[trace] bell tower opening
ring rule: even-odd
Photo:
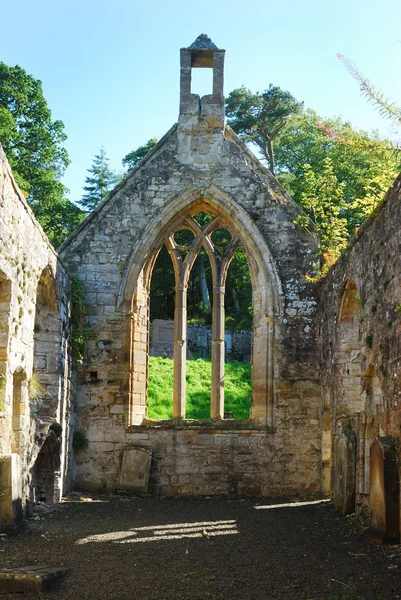
[[[219,116],[224,125],[224,66],[225,50],[219,49],[206,34],[202,34],[187,48],[182,48],[180,52],[180,118],[185,115],[199,115],[211,113]],[[193,78],[192,69],[211,70],[212,77],[205,77],[203,73]],[[192,91],[198,89],[209,89],[209,92],[201,97]]]

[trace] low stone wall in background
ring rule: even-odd
[[[150,356],[174,357],[174,322],[168,320],[154,319],[150,327]],[[252,332],[244,330],[235,331],[225,330],[225,349],[226,361],[231,361],[235,360],[243,362],[250,362],[251,358],[252,336]],[[192,353],[195,352],[201,359],[211,355],[212,339],[211,325],[195,324],[188,324],[187,329],[187,339],[188,343],[187,360],[193,359]]]
[[[250,362],[251,356],[252,334],[250,331],[241,330],[239,331],[231,331],[226,329],[225,334],[225,338],[226,360],[234,360]],[[189,349],[193,352],[197,352],[200,357],[204,357],[211,354],[212,335],[211,326],[199,324],[188,324],[187,331],[187,337]]]

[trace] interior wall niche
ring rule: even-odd
[[[240,245],[248,262],[252,287],[253,325],[252,352],[252,392],[250,417],[261,423],[273,424],[274,366],[274,344],[276,317],[278,313],[278,280],[268,251],[259,233],[254,231],[252,224],[237,223],[232,214],[227,215],[209,200],[200,199],[188,206],[160,228],[158,234],[153,227],[153,239],[149,244],[149,248],[140,259],[133,254],[130,268],[136,275],[127,276],[125,294],[132,285],[131,341],[128,420],[131,425],[141,424],[147,415],[146,399],[148,378],[150,283],[156,259],[164,244],[167,248],[173,264],[175,277],[174,362],[174,383],[173,418],[186,418],[187,294],[190,275],[196,260],[202,249],[210,262],[212,279],[211,300],[212,311],[211,388],[210,418],[224,419],[225,310],[225,299],[227,272],[234,254]],[[184,245],[181,239],[183,229],[192,232],[192,238]],[[216,239],[227,234],[227,244],[218,245]],[[252,234],[244,235],[250,227]],[[147,246],[144,241],[141,251]]]
[[[331,454],[332,450],[331,419],[331,411],[329,399],[327,393],[325,393],[323,398],[322,421],[322,489],[325,494],[329,495],[331,490]]]
[[[364,408],[361,383],[362,371],[362,343],[360,327],[360,296],[355,281],[349,276],[346,280],[338,311],[337,319],[334,361],[333,396],[334,404],[333,408],[334,427],[331,481],[332,495],[335,506],[345,514],[355,511],[356,491],[362,485],[361,474],[364,470],[356,467],[362,459],[363,433],[359,424],[359,417],[355,420],[349,419],[349,415],[359,415]]]
[[[335,369],[335,403],[337,416],[343,413],[347,414],[359,412],[364,410],[361,383],[362,344],[360,326],[360,296],[355,281],[349,277],[346,282],[345,288],[342,296],[337,323],[336,336]]]
[[[359,462],[359,474],[358,483],[359,501],[368,505],[367,499],[370,493],[370,464],[371,462],[370,453],[372,445],[378,433],[378,425],[383,407],[383,396],[375,365],[372,362],[362,374],[361,383],[364,411],[360,416],[360,431],[359,454],[358,458]]]
[[[0,272],[0,366],[7,361],[8,353],[9,329],[11,298],[11,282],[1,270]],[[3,373],[1,369],[0,367],[0,373]]]
[[[29,419],[28,400],[28,392],[27,377],[25,372],[21,367],[14,372],[13,377],[12,413],[12,452],[22,455],[25,447],[27,427],[27,420]]]
[[[60,443],[61,426],[57,424],[53,424],[50,428],[33,467],[31,471],[31,494],[33,502],[43,502],[50,503],[59,502],[61,498],[61,490],[60,486],[61,474]]]
[[[7,364],[9,339],[10,321],[11,297],[11,282],[1,270],[0,273],[0,413],[6,412],[6,404],[8,403],[7,390]],[[0,447],[3,445],[0,441]],[[7,440],[5,444],[9,444]]]
[[[61,342],[60,321],[55,282],[51,271],[49,267],[43,270],[37,289],[35,315],[33,356],[34,376],[34,382],[31,386],[30,394],[34,410],[44,416],[53,416],[56,409],[60,383],[60,364],[59,366]]]

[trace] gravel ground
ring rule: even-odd
[[[39,565],[71,568],[69,574],[51,591],[41,594],[0,594],[0,598],[32,600],[36,598],[71,600],[134,600],[222,599],[231,600],[329,600],[340,599],[387,600],[401,598],[401,546],[381,546],[371,543],[365,535],[363,525],[354,517],[344,517],[335,512],[330,503],[262,508],[255,507],[272,505],[272,501],[165,498],[160,499],[114,496],[84,496],[74,493],[61,504],[50,506],[40,506],[34,519],[30,520],[26,537],[0,538],[0,567]]]

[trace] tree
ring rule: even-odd
[[[91,168],[87,171],[91,174],[85,178],[86,185],[82,188],[85,192],[80,202],[81,205],[89,212],[90,212],[103,201],[116,184],[118,180],[118,176],[109,168],[109,160],[103,147],[103,145],[95,156]]]
[[[49,200],[43,200],[35,206],[35,215],[55,248],[58,248],[65,240],[79,225],[84,220],[86,213],[78,206],[65,197],[59,198],[55,203],[49,195]]]
[[[50,110],[44,97],[41,83],[19,66],[11,67],[0,61],[0,141],[3,147],[17,183],[26,197],[36,216],[52,242],[56,247],[73,230],[82,218],[81,211],[65,197],[67,191],[60,179],[69,163],[68,153],[62,145],[66,139],[63,122],[59,120],[53,121]]]
[[[157,138],[151,138],[144,145],[140,146],[135,150],[134,150],[129,153],[122,159],[122,163],[128,172],[137,165],[139,161],[143,159],[153,147],[157,144],[158,140]]]
[[[400,170],[400,156],[389,147],[387,142],[374,133],[370,135],[366,132],[354,130],[350,124],[338,118],[324,120],[315,112],[309,109],[298,115],[291,117],[286,128],[277,139],[275,151],[277,171],[277,177],[295,201],[302,206],[302,195],[305,191],[304,186],[305,173],[309,168],[317,178],[327,172],[327,165],[324,160],[330,158],[333,174],[342,188],[343,199],[341,209],[341,217],[346,219],[349,237],[359,227],[368,214],[380,201]]]
[[[51,114],[44,97],[41,82],[35,79],[19,66],[9,67],[1,61],[0,66],[0,129],[1,141],[9,162],[17,181],[24,191],[29,193],[29,199],[39,201],[42,196],[42,183],[48,181],[47,173],[51,172],[53,180],[58,180],[64,172],[69,163],[67,151],[62,145],[66,138],[64,131],[64,125],[61,120],[52,121]]]
[[[233,90],[229,95],[226,102],[226,114],[228,118],[228,123],[237,134],[247,142],[252,142],[257,145],[261,153],[268,163],[270,171],[274,174],[275,169],[273,145],[277,137],[286,125],[290,116],[298,113],[302,109],[303,103],[298,102],[290,93],[270,84],[269,88],[262,93],[253,94],[250,90],[243,87]]]
[[[310,165],[305,165],[304,174],[302,179],[300,204],[307,216],[301,216],[296,220],[299,224],[308,230],[310,223],[309,219],[314,223],[314,231],[320,236],[320,251],[325,266],[332,266],[346,245],[348,236],[347,221],[343,214],[345,182],[339,182],[335,174],[331,157],[326,157],[323,161],[322,168],[319,173],[315,173]]]

